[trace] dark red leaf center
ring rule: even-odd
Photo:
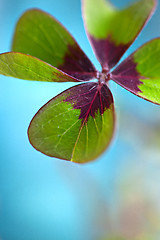
[[[106,109],[108,109],[113,102],[113,99],[110,91],[106,84],[98,83],[85,83],[87,84],[82,84],[78,86],[75,88],[71,88],[68,93],[69,96],[64,100],[64,102],[68,102],[72,104],[74,109],[80,109],[81,111],[79,118],[80,119],[82,119],[82,124],[88,120],[89,116],[95,118],[95,116],[98,112],[102,115]]]

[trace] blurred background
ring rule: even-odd
[[[0,76],[0,198],[0,240],[104,240],[160,240],[160,234],[160,108],[133,95],[112,82],[111,89],[114,95],[117,117],[117,130],[113,141],[109,149],[96,161],[84,165],[80,165],[48,157],[36,151],[29,143],[27,136],[27,129],[30,121],[39,108],[54,96],[72,85],[67,83],[60,84],[56,83],[49,83],[33,82]],[[38,7],[55,16],[74,36],[82,48],[99,70],[100,67],[93,53],[86,36],[81,15],[81,9],[80,0],[0,0],[0,52],[10,51],[11,42],[16,22],[23,12],[32,7]],[[160,5],[156,12],[137,40],[125,55],[125,57],[145,42],[160,35]],[[112,0],[117,7],[122,7],[135,0]]]

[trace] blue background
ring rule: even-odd
[[[71,86],[71,84],[45,83],[26,81],[0,76],[0,207],[0,240],[40,240],[44,239],[67,240],[99,240],[106,236],[123,236],[130,240],[135,236],[141,236],[142,232],[154,239],[159,239],[160,229],[160,206],[159,202],[160,190],[160,108],[133,95],[111,82],[111,88],[114,96],[117,116],[117,129],[114,140],[108,150],[96,161],[84,165],[80,165],[47,157],[33,149],[27,138],[27,130],[30,120],[40,107],[57,94]],[[80,0],[0,0],[0,52],[10,51],[11,42],[16,22],[24,11],[33,7],[38,7],[52,14],[66,26],[99,70],[99,65],[93,53],[86,36],[81,15]],[[125,56],[147,41],[154,37],[160,36],[160,7]],[[112,2],[121,7],[132,1],[120,1],[116,0]],[[127,213],[134,212],[129,219]],[[140,216],[134,216],[138,211]],[[142,223],[137,222],[142,218]],[[133,229],[138,225],[138,230]]]

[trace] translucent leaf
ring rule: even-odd
[[[17,78],[28,80],[44,81],[53,82],[74,82],[78,81],[78,80],[68,75],[48,64],[34,57],[25,54],[13,52],[10,52],[6,53],[0,54],[0,74]]]
[[[72,76],[77,78],[81,80],[89,80],[95,77],[96,70],[88,58],[67,30],[54,18],[50,15],[40,10],[36,9],[31,9],[23,14],[17,24],[13,40],[12,50],[18,52],[24,53],[38,58],[67,73]]]
[[[87,162],[92,160],[99,156],[107,147],[109,144],[113,135],[114,123],[114,112],[113,99],[110,91],[106,85],[99,86],[97,83],[86,83],[70,88],[54,98],[41,108],[31,122],[28,131],[29,139],[34,148],[49,156],[81,163]]]
[[[124,53],[133,42],[144,26],[147,21],[151,16],[155,8],[156,2],[155,0],[142,0],[135,3],[123,10],[119,10],[112,6],[108,0],[83,0],[83,10],[86,29],[91,43],[95,52],[95,53],[103,68],[110,69],[115,66],[120,59]]]
[[[136,95],[154,103],[159,104],[160,104],[160,38],[157,38],[145,44],[131,55],[116,68],[112,73],[112,74],[111,78],[117,83],[128,90]]]

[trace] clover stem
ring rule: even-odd
[[[103,69],[102,72],[97,72],[97,77],[99,84],[99,85],[104,84],[106,84],[111,78],[111,74],[109,70],[107,69]]]

